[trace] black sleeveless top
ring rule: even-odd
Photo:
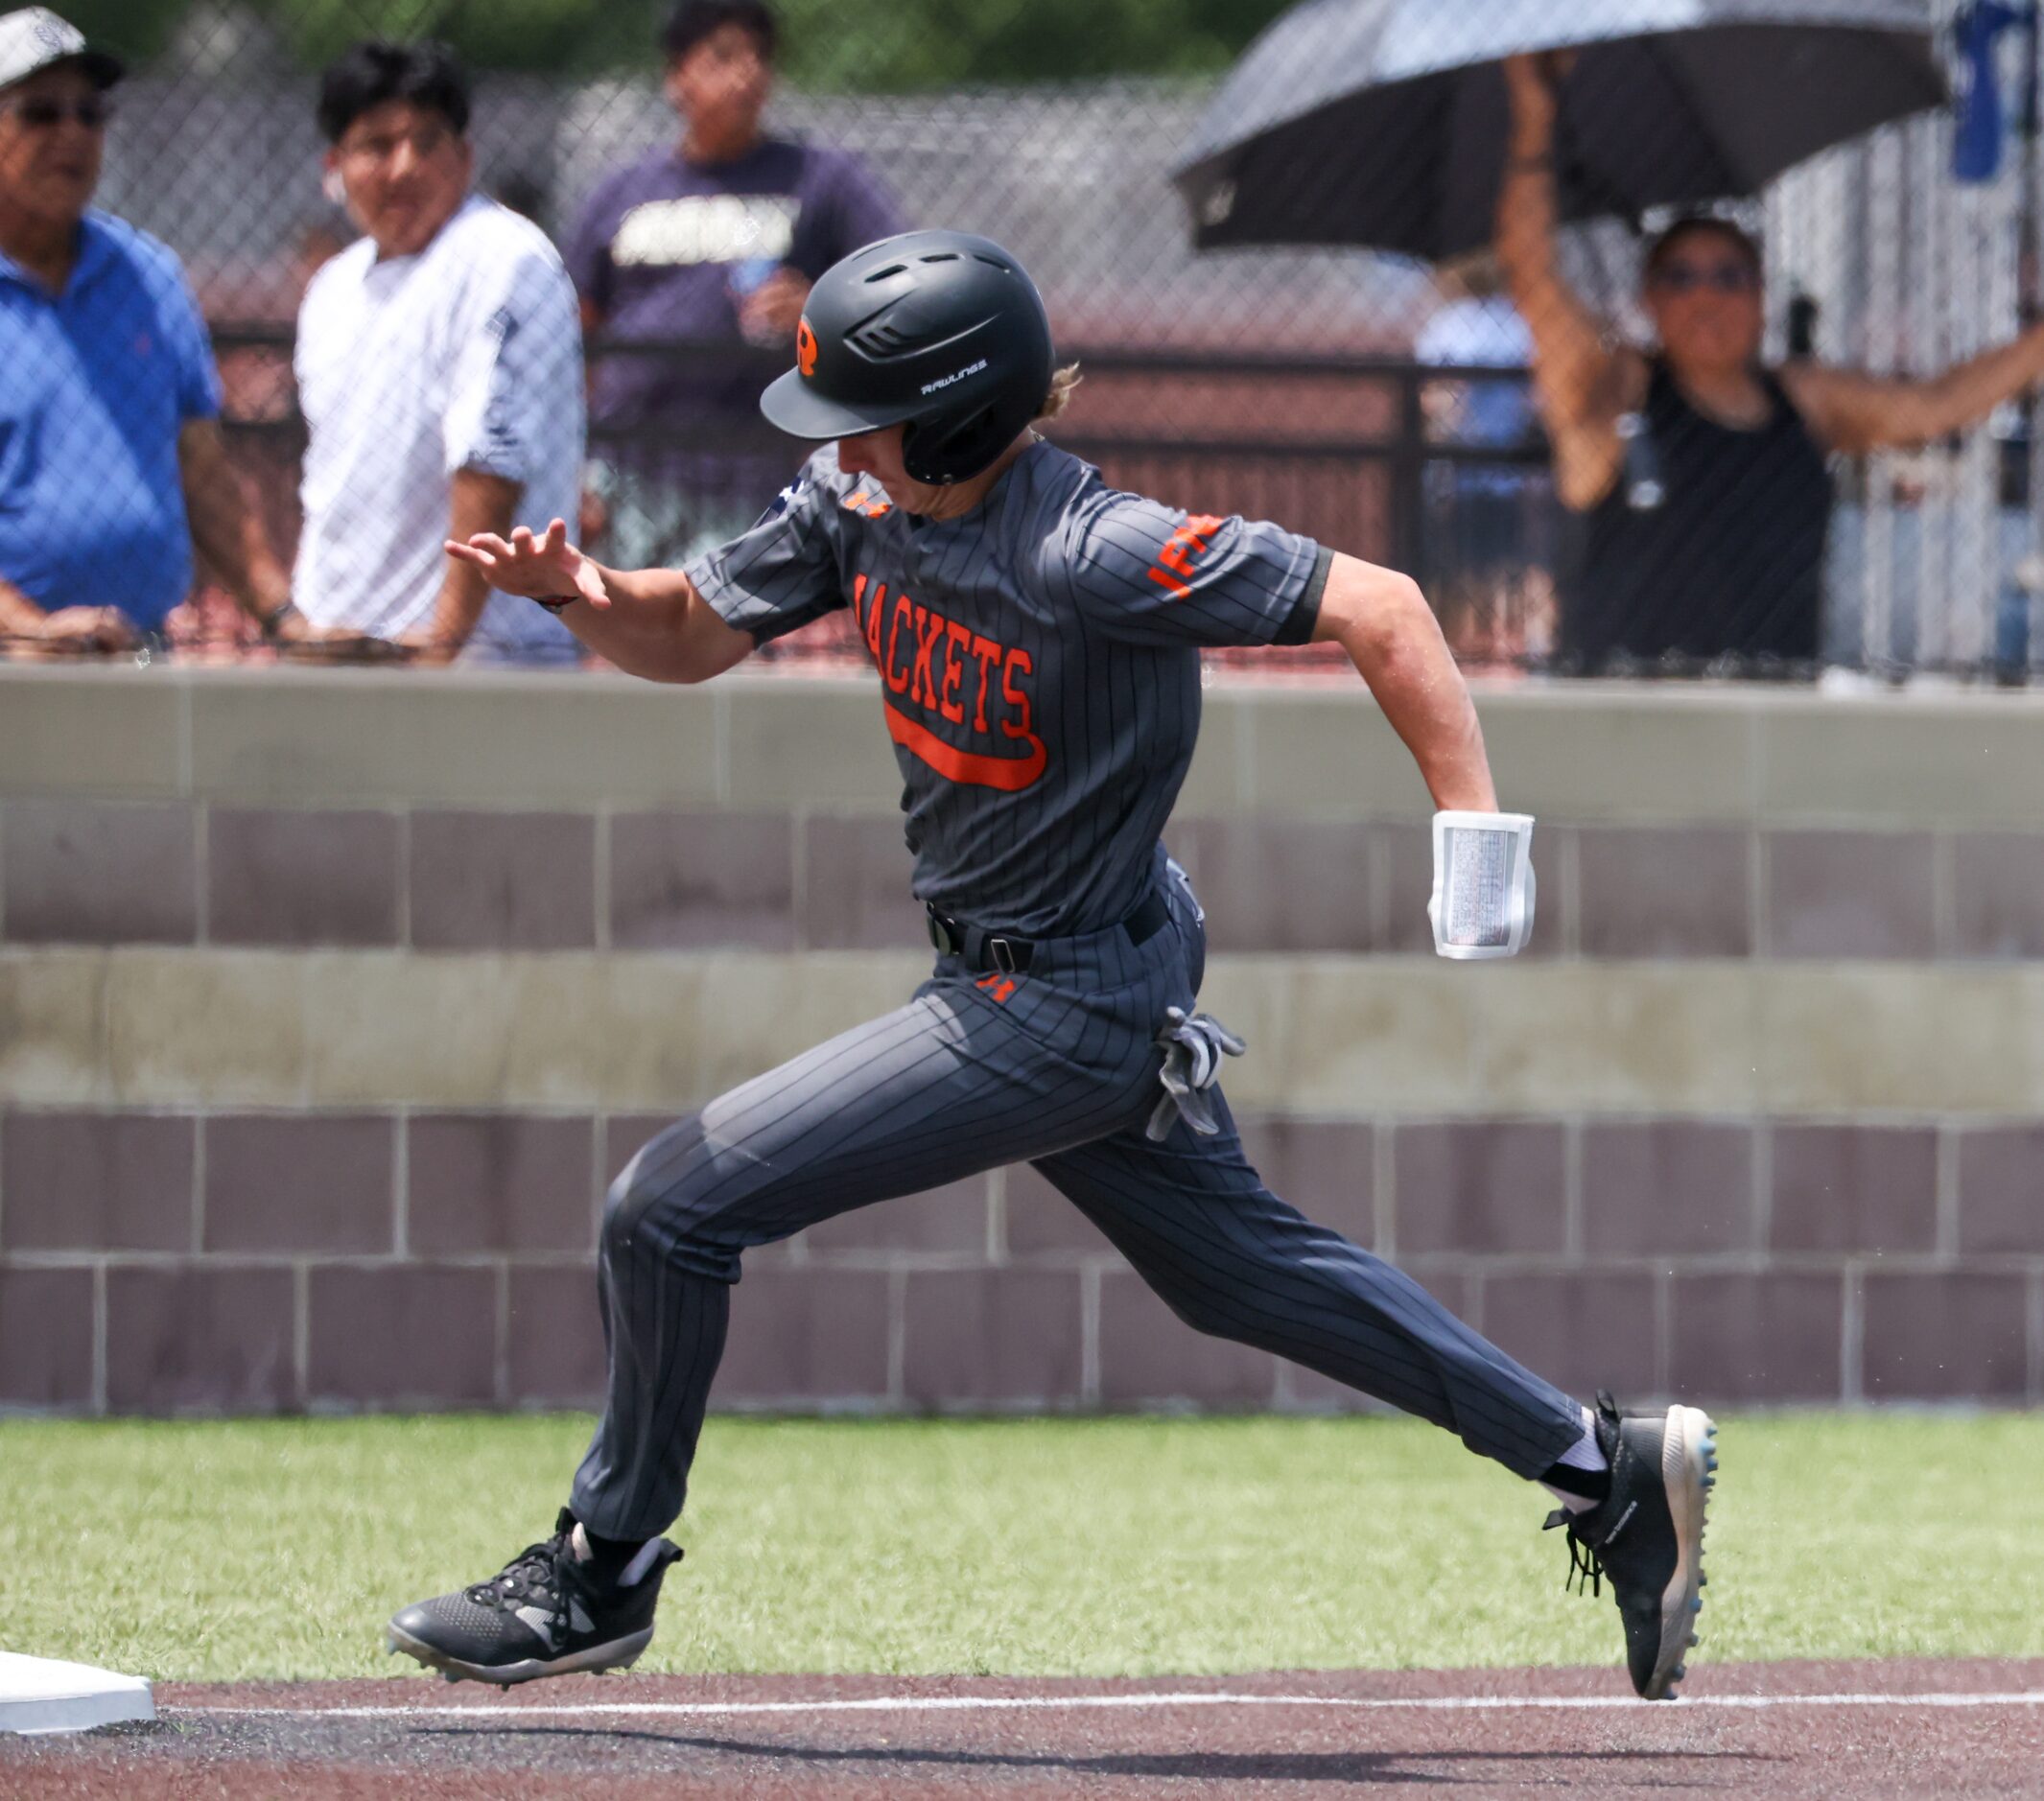
[[[1724,657],[1814,666],[1819,654],[1822,560],[1833,493],[1824,455],[1773,373],[1760,373],[1771,405],[1768,420],[1754,430],[1732,429],[1706,417],[1691,407],[1659,359],[1653,361],[1643,415],[1650,451],[1633,446],[1612,490],[1590,511],[1571,517],[1571,554],[1564,558],[1559,651],[1562,667],[1590,674],[1629,658],[1700,664]],[[1664,493],[1658,506],[1635,506],[1636,476],[1656,474]]]

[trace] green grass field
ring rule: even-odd
[[[645,1667],[682,1671],[1143,1674],[1317,1667],[1501,1666],[1614,1661],[1618,1625],[1609,1603],[1564,1596],[1562,1539],[1539,1530],[1547,1498],[1417,1423],[1382,1420],[782,1421],[714,1419],[707,1431],[660,1632]],[[314,1677],[387,1673],[379,1628],[398,1604],[484,1576],[550,1525],[587,1433],[586,1419],[553,1416],[200,1423],[0,1421],[0,1649],[85,1659],[166,1678]],[[1703,1654],[1718,1659],[1926,1654],[2044,1654],[2044,1415],[1777,1415],[1725,1422]]]

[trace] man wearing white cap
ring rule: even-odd
[[[244,608],[270,632],[295,632],[287,573],[255,527],[226,458],[218,423],[221,390],[204,327],[175,254],[152,237],[93,207],[113,88],[123,66],[54,12],[35,7],[0,15],[0,637],[60,647],[116,649],[157,628],[191,589],[194,541]]]

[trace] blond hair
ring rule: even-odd
[[[1083,379],[1079,364],[1075,363],[1055,369],[1048,392],[1035,416],[1038,421],[1049,421],[1058,418],[1068,409],[1075,390]]]

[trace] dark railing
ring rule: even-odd
[[[1523,368],[1423,365],[1408,359],[1335,354],[1079,346],[1062,354],[1080,363],[1087,379],[1070,414],[1053,433],[1059,444],[1101,465],[1112,480],[1199,509],[1257,511],[1345,548],[1390,562],[1428,583],[1443,573],[1443,548],[1427,528],[1426,472],[1472,465],[1500,470],[1545,468],[1548,451],[1539,438],[1504,446],[1466,442],[1429,432],[1425,399],[1436,385],[1526,381]],[[721,416],[712,445],[686,420],[591,424],[591,456],[656,458],[664,451],[770,457],[790,453],[787,442],[758,417]],[[725,382],[755,375],[761,387],[787,365],[786,352],[735,341],[675,339],[623,340],[598,333],[585,347],[592,365],[651,357],[669,363],[680,387],[697,371]],[[237,409],[231,384],[226,427],[239,437],[294,441],[304,430],[285,384],[261,383],[267,405]],[[212,328],[216,352],[288,357],[295,334],[288,323],[220,322]],[[1181,404],[1186,389],[1197,389],[1205,404]]]

